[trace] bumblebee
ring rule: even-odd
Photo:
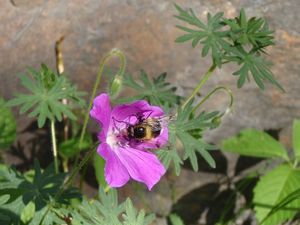
[[[127,135],[129,139],[134,139],[140,141],[148,141],[159,136],[164,126],[168,125],[166,124],[174,117],[169,117],[147,118],[137,117],[138,120],[136,124],[132,125],[128,125],[127,130]]]
[[[134,125],[129,125],[127,129],[127,133],[129,138],[132,139],[134,139],[142,141],[150,140],[159,136],[161,132],[162,128],[161,124],[159,120],[160,119],[151,118],[147,118],[149,119],[144,119],[140,120]]]

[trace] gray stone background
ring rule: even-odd
[[[210,65],[210,60],[201,58],[200,47],[193,49],[190,44],[178,44],[174,43],[175,38],[183,33],[174,27],[179,22],[172,16],[176,14],[172,1],[163,1],[129,0],[125,1],[109,0],[0,0],[0,95],[6,99],[11,98],[13,93],[20,89],[20,84],[16,75],[24,71],[29,66],[38,67],[43,62],[55,69],[54,44],[57,39],[64,35],[63,52],[66,73],[72,80],[78,84],[78,88],[90,92],[96,76],[99,60],[109,51],[113,48],[119,48],[125,52],[128,62],[127,71],[137,75],[142,68],[153,76],[164,72],[168,72],[168,80],[178,87],[179,94],[188,95]],[[241,89],[236,89],[236,78],[230,74],[235,70],[235,65],[227,65],[221,70],[217,70],[201,91],[203,95],[217,85],[226,85],[233,90],[235,98],[234,111],[225,118],[221,127],[206,135],[208,140],[218,144],[222,138],[227,137],[246,127],[254,127],[260,129],[280,129],[280,139],[286,146],[291,147],[291,126],[294,118],[300,118],[300,12],[300,0],[225,0],[201,0],[195,1],[179,0],[175,2],[183,7],[191,7],[204,20],[208,12],[215,13],[219,11],[224,11],[226,16],[235,17],[243,6],[248,16],[261,16],[267,19],[271,27],[275,32],[276,45],[268,49],[268,58],[273,64],[272,70],[276,78],[285,89],[287,93],[282,93],[273,86],[267,85],[265,92],[260,91],[253,81],[247,84]],[[178,192],[183,193],[200,185],[205,180],[201,174],[184,171],[182,176],[194,176],[196,182],[187,183],[179,179],[177,183]],[[218,94],[205,106],[210,109],[225,109],[228,99],[225,94]],[[18,117],[19,130],[26,125],[26,120]],[[117,62],[112,62],[111,66],[117,66]],[[157,195],[165,198],[166,194]]]

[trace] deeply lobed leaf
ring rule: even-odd
[[[83,106],[85,101],[81,98],[85,93],[77,91],[77,88],[70,83],[65,76],[59,76],[54,73],[43,64],[42,63],[41,69],[39,72],[33,69],[28,69],[29,75],[21,75],[20,78],[21,82],[25,88],[29,91],[29,94],[17,94],[16,97],[8,102],[8,105],[12,106],[21,105],[20,113],[24,113],[30,111],[29,116],[32,117],[37,117],[39,127],[43,127],[47,119],[51,120],[56,119],[61,122],[63,114],[69,118],[74,120],[76,117],[71,110],[73,106],[72,104]],[[68,105],[63,104],[61,100],[66,99],[69,101]]]
[[[281,90],[284,91],[282,87],[275,79],[270,69],[270,64],[261,57],[265,52],[265,48],[271,45],[274,45],[273,39],[274,39],[273,31],[270,31],[267,22],[262,18],[254,18],[247,19],[244,9],[241,9],[239,17],[232,19],[223,18],[223,13],[218,13],[212,16],[208,13],[207,18],[207,24],[204,24],[195,14],[192,9],[185,10],[175,4],[175,6],[179,14],[174,17],[189,24],[189,26],[177,26],[178,28],[186,33],[174,41],[180,43],[192,40],[192,46],[195,47],[198,43],[202,43],[202,56],[206,57],[210,51],[213,64],[221,67],[224,63],[235,62],[239,65],[241,65],[240,69],[234,72],[233,75],[239,76],[237,84],[238,87],[242,87],[246,80],[250,80],[250,73],[257,84],[261,89],[264,89],[264,82],[267,81],[274,85]]]
[[[169,126],[169,146],[164,150],[158,152],[159,156],[163,162],[167,169],[170,164],[170,162],[174,162],[175,171],[178,176],[180,172],[180,166],[182,163],[181,157],[178,155],[176,143],[176,138],[179,139],[183,146],[184,153],[183,158],[184,160],[189,159],[191,163],[194,170],[197,171],[198,169],[197,154],[200,154],[207,162],[211,167],[215,167],[215,162],[208,151],[214,149],[214,147],[204,142],[201,137],[202,135],[202,131],[208,128],[213,127],[213,123],[210,121],[219,113],[217,112],[207,113],[203,112],[196,116],[193,115],[192,101],[183,109],[179,108],[177,113],[177,117],[175,122]]]
[[[32,180],[23,175],[22,175],[12,168],[8,168],[2,167],[0,170],[0,195],[9,194],[11,198],[9,202],[1,206],[0,212],[6,212],[9,216],[9,220],[11,224],[20,224],[20,221],[27,224],[52,224],[58,221],[63,222],[53,211],[56,206],[63,207],[64,204],[69,205],[72,199],[80,199],[81,196],[77,190],[73,188],[68,189],[57,199],[55,198],[64,180],[65,174],[55,174],[54,171],[53,166],[50,166],[43,171],[41,169],[38,163],[36,161]],[[45,218],[48,222],[44,222]],[[49,208],[53,209],[49,210]]]
[[[137,95],[129,98],[124,98],[118,99],[118,103],[122,103],[141,99],[145,99],[154,105],[158,105],[173,106],[179,103],[181,99],[181,97],[175,94],[176,88],[170,85],[170,83],[166,82],[166,78],[167,74],[163,73],[156,77],[151,80],[144,70],[142,70],[139,77],[140,82],[136,81],[131,74],[124,76],[124,85],[129,87],[133,89],[137,92]]]
[[[138,213],[135,208],[134,208],[130,199],[128,199],[124,202],[118,205],[117,193],[115,189],[110,189],[106,194],[101,186],[99,189],[99,201],[92,201],[84,200],[82,204],[78,206],[78,209],[72,213],[74,225],[80,224],[89,225],[99,224],[100,225],[108,225],[106,224],[115,225],[147,225],[151,223],[154,219],[154,215],[148,215],[146,216],[144,211],[142,210]],[[120,215],[122,215],[122,220]]]

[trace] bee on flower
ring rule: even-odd
[[[149,105],[148,101],[140,100],[128,104],[118,105],[111,108],[109,97],[105,92],[96,97],[93,103],[93,107],[90,113],[91,117],[95,119],[101,126],[101,130],[98,136],[99,141],[101,142],[97,149],[98,154],[105,159],[105,178],[110,187],[120,187],[126,184],[131,178],[139,182],[145,183],[149,190],[155,185],[166,172],[164,167],[157,157],[151,150],[159,148],[168,143],[168,129],[165,125],[165,115],[161,107]]]

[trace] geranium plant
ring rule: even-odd
[[[210,152],[217,147],[205,142],[202,137],[205,130],[218,127],[223,116],[230,112],[233,104],[233,95],[229,87],[217,86],[198,101],[197,94],[216,69],[227,63],[236,63],[240,68],[232,74],[238,77],[237,86],[242,87],[251,76],[259,87],[264,90],[265,82],[273,83],[277,89],[284,90],[273,76],[269,64],[263,57],[268,46],[273,45],[273,32],[269,30],[267,23],[263,18],[246,18],[243,8],[237,18],[224,18],[223,12],[212,16],[208,13],[206,23],[201,21],[191,9],[184,9],[175,4],[178,13],[175,17],[186,24],[176,26],[185,33],[176,39],[177,43],[192,41],[193,48],[201,44],[203,57],[211,56],[211,65],[202,77],[191,94],[186,97],[177,95],[176,88],[166,81],[166,73],[151,79],[144,70],[137,79],[125,73],[126,57],[120,49],[112,49],[101,61],[94,87],[90,95],[89,105],[84,104],[84,93],[78,90],[63,73],[62,54],[57,54],[58,74],[42,64],[40,71],[30,68],[27,75],[20,75],[21,84],[27,89],[27,93],[17,93],[15,97],[7,102],[5,106],[20,106],[20,113],[27,113],[29,117],[36,119],[38,127],[48,129],[51,137],[53,161],[46,169],[42,169],[36,160],[34,169],[23,173],[6,165],[0,166],[0,216],[1,223],[12,224],[70,224],[137,225],[150,224],[155,217],[151,214],[146,216],[145,211],[136,212],[130,199],[118,204],[116,188],[126,185],[131,178],[146,185],[149,191],[153,189],[167,171],[174,171],[178,177],[184,161],[189,161],[194,170],[198,171],[197,155],[202,157],[212,169],[216,167],[216,163]],[[99,195],[93,200],[87,199],[80,190],[87,166],[92,156],[96,176],[99,183]],[[225,111],[206,112],[202,105],[217,91],[224,91],[230,100]],[[117,57],[120,62],[120,69],[112,75],[106,90],[98,90],[105,64],[113,57]],[[11,132],[2,132],[0,140],[12,140],[14,127],[10,123],[4,122],[2,130]],[[96,140],[93,145],[91,133],[87,132],[87,127],[90,117],[99,127]],[[137,94],[132,96],[120,97],[120,93],[127,88],[132,88]],[[171,215],[170,220],[175,225],[184,223],[177,215]],[[74,182],[80,169],[83,169],[78,190]],[[56,132],[62,122],[64,132]],[[63,38],[57,44],[58,51]],[[164,118],[173,118],[165,122]],[[81,122],[78,118],[84,118]]]

